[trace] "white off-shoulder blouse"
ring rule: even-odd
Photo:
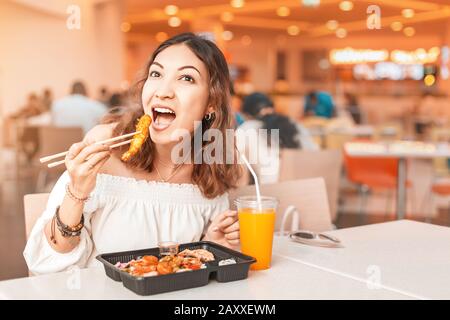
[[[199,241],[212,220],[218,215],[229,208],[228,194],[211,199],[205,198],[197,186],[190,184],[175,184],[141,180],[104,174],[98,174],[96,182],[96,186],[84,208],[85,227],[82,231],[80,243],[70,253],[58,253],[49,244],[44,233],[44,227],[52,218],[57,207],[62,203],[65,193],[65,186],[71,179],[66,171],[59,179],[51,192],[46,209],[36,223],[30,235],[24,251],[24,256],[30,271],[34,274],[42,274],[63,271],[72,266],[85,267],[100,263],[94,258],[101,253],[114,252],[156,247],[160,241],[175,241],[179,243]]]

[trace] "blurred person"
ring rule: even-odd
[[[433,96],[429,91],[425,91],[417,100],[413,106],[412,110],[410,114],[407,118],[408,123],[413,127],[413,131],[416,136],[420,139],[424,138],[427,133],[427,131],[432,125],[436,118],[433,113],[434,106],[437,104],[436,97]]]
[[[108,104],[110,100],[111,96],[108,90],[105,86],[102,86],[99,91],[99,96],[98,101],[105,105],[109,105]]]
[[[48,88],[44,89],[43,93],[40,99],[41,99],[41,103],[43,107],[43,111],[45,112],[49,112],[51,109],[51,108],[53,101],[53,95],[52,91]]]
[[[331,118],[336,116],[336,110],[335,105],[332,98],[330,94],[322,91],[311,91],[305,98],[305,103],[304,116],[314,116],[327,118]]]
[[[350,115],[356,125],[361,125],[362,123],[362,115],[360,107],[357,99],[355,95],[351,93],[347,92],[344,94],[345,100],[345,109]]]
[[[270,132],[274,129],[279,129],[279,148],[314,150],[319,149],[313,140],[308,130],[300,124],[293,121],[289,118],[275,112],[273,101],[266,94],[256,92],[245,97],[243,103],[242,110],[247,120],[237,129],[236,134],[237,143],[239,151],[247,155],[249,154],[251,148],[258,147],[258,156],[257,163],[251,163],[261,183],[274,183],[278,181],[279,173],[279,158],[275,148],[271,147],[272,142]],[[264,135],[259,129],[266,129],[268,134]],[[256,132],[253,136],[248,130],[255,130]]]
[[[87,97],[87,91],[85,85],[79,81],[75,81],[72,86],[70,95],[56,101],[55,102],[52,107],[52,113],[53,125],[61,127],[74,127],[78,126],[83,128],[84,132],[86,133],[98,123],[102,116],[106,114],[107,110],[106,106],[101,103]]]
[[[28,96],[26,104],[18,111],[10,116],[11,119],[26,119],[40,114],[43,112],[44,108],[37,94],[35,93],[30,93]]]
[[[37,94],[33,92],[28,95],[26,103],[16,112],[6,117],[4,124],[5,128],[4,130],[5,134],[5,145],[14,147],[16,150],[25,155],[28,163],[32,158],[36,152],[37,148],[37,142],[35,132],[36,131],[25,129],[29,120],[43,113],[43,107]],[[33,131],[32,134],[29,133]]]
[[[236,124],[236,128],[243,124],[245,120],[241,112],[242,101],[241,97],[238,96],[235,91],[233,82],[232,81],[230,85],[231,103],[231,107],[232,111],[234,114]]]
[[[107,105],[109,109],[109,113],[117,113],[121,112],[122,109],[128,106],[127,98],[125,93],[118,92],[112,93]]]
[[[112,94],[108,101],[108,107],[111,108],[121,107],[125,105],[124,101],[123,96],[120,92],[116,92]]]

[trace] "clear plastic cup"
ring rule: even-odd
[[[261,205],[258,204],[256,196],[244,196],[234,200],[237,207],[240,227],[240,235],[241,249],[242,253],[256,258],[257,262],[251,265],[251,270],[261,270],[270,268],[272,255],[272,249],[276,210],[278,203],[277,199],[273,197],[261,197]]]
[[[160,255],[161,257],[168,256],[174,256],[178,254],[179,250],[179,245],[177,242],[171,241],[167,241],[163,242],[157,243],[160,251]]]

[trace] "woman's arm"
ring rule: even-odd
[[[80,240],[80,236],[70,237],[63,237],[60,231],[55,227],[54,235],[56,243],[53,242],[51,238],[52,236],[52,219],[46,225],[44,230],[45,236],[48,242],[53,249],[57,252],[62,253],[66,253],[71,251],[79,244]],[[62,203],[59,209],[59,215],[62,222],[67,225],[71,226],[75,226],[80,222],[83,212],[84,204],[73,200],[66,195],[65,196]]]
[[[65,162],[70,178],[70,182],[67,187],[68,189],[59,208],[59,216],[62,223],[69,226],[75,226],[79,224],[83,215],[84,201],[76,199],[87,199],[94,188],[97,174],[101,168],[110,157],[110,150],[108,146],[94,145],[93,143],[111,134],[108,126],[97,126],[88,133],[83,142],[72,145],[66,157]],[[60,253],[66,253],[71,251],[77,246],[80,241],[80,236],[64,237],[55,225],[55,223],[52,218],[45,226],[44,231],[47,241],[54,250]],[[52,235],[54,238],[52,242]]]

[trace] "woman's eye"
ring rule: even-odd
[[[188,75],[184,75],[179,79],[186,81],[192,82],[192,83],[194,82],[194,78]]]
[[[160,73],[156,71],[151,71],[149,75],[151,77],[159,77],[160,75]]]

